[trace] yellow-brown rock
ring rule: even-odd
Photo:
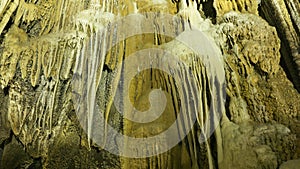
[[[299,2],[295,0],[208,0],[67,0],[1,0],[0,6],[0,169],[13,168],[152,168],[221,169],[276,168],[295,165],[292,160],[300,157],[300,96],[296,89],[299,85]],[[191,127],[191,132],[172,148],[161,154],[150,157],[136,158],[123,157],[109,152],[107,148],[116,152],[123,150],[121,144],[130,145],[130,140],[118,140],[114,133],[109,132],[109,125],[119,133],[135,138],[148,138],[164,132],[182,113],[186,118],[177,123],[179,131],[175,136],[181,135],[185,128]],[[156,69],[140,70],[140,67],[132,67],[132,63],[145,63],[142,56],[129,64],[125,61],[138,52],[148,49],[157,49],[170,52],[157,55],[157,65],[164,65],[175,60],[178,65],[168,67],[169,73]],[[205,48],[203,53],[198,53],[186,44],[180,43],[179,36],[192,29],[201,31],[205,37],[195,36],[187,38],[203,48],[208,41],[215,46],[216,54],[209,48]],[[145,112],[155,103],[159,105],[153,109],[157,111],[166,102],[166,108],[156,120],[148,123],[140,123],[128,119],[135,116],[133,112]],[[218,67],[225,71],[225,77],[220,77],[209,71],[216,67],[203,62],[202,58],[216,58],[222,63]],[[101,138],[107,142],[99,145],[93,138],[97,131],[97,112],[104,116],[102,123]],[[140,17],[131,21],[132,26],[123,28],[113,24],[128,15]],[[147,24],[155,31],[120,39],[123,35],[136,29],[143,30]],[[156,151],[158,145],[167,146],[171,138],[164,138],[145,148],[144,151]],[[127,77],[125,70],[139,71],[131,80],[126,90],[121,90]],[[120,113],[116,100],[121,103],[130,102],[134,108],[124,106],[124,114]],[[151,93],[153,89],[162,90],[166,97],[152,98]],[[162,24],[158,22],[164,14],[169,14],[174,18]],[[195,124],[190,123],[188,115],[196,115]],[[213,131],[205,143],[201,141],[209,131]],[[182,93],[181,87],[193,89]],[[128,97],[124,98],[122,91],[128,91]],[[226,89],[226,98],[221,93],[221,89]],[[143,23],[144,18],[153,19],[147,23]],[[217,100],[221,98],[225,103],[225,107]],[[204,122],[209,118],[213,119],[210,124]],[[289,66],[282,66],[281,57],[285,63]],[[153,11],[154,15],[142,14]],[[220,123],[215,123],[221,115]]]
[[[258,0],[214,0],[214,7],[216,10],[217,16],[222,16],[226,13],[233,11],[244,13],[249,13],[258,15]]]

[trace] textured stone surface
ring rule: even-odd
[[[243,13],[247,13],[258,14],[258,0],[230,0],[232,1],[224,0],[214,0],[214,6],[216,10],[217,16],[222,16],[227,13],[231,11],[235,11]]]
[[[0,137],[0,144],[1,144],[10,137],[10,125],[7,117],[8,115],[8,98],[7,93],[4,92],[4,90],[0,90],[0,96],[1,100],[0,105]]]
[[[220,168],[277,168],[279,163],[280,164],[288,159],[291,159],[296,146],[295,144],[296,136],[295,134],[291,134],[290,130],[286,127],[282,125],[274,124],[262,124],[250,122],[245,122],[239,125],[229,122],[225,122],[222,126],[222,131],[224,147],[224,156],[223,161],[220,166]],[[287,149],[290,152],[286,152]]]
[[[33,162],[32,158],[26,153],[22,145],[13,137],[10,143],[5,146],[0,164],[0,168],[2,169],[11,168],[28,168]]]
[[[224,15],[222,20],[219,21],[220,27],[216,32],[221,32],[221,38],[225,33],[225,38],[220,46],[226,57],[227,86],[228,102],[228,114],[231,121],[236,124],[224,123],[223,132],[224,136],[223,141],[225,147],[224,154],[231,154],[231,156],[224,156],[226,160],[233,163],[224,163],[223,167],[228,168],[277,168],[282,162],[293,158],[298,155],[299,149],[298,145],[299,139],[299,132],[296,128],[300,123],[298,119],[299,113],[299,94],[287,78],[279,64],[280,55],[279,51],[280,47],[280,41],[274,28],[258,16],[251,14],[240,14],[233,12]],[[285,143],[276,141],[281,140],[276,136],[286,138]],[[246,163],[238,163],[247,155]],[[288,146],[288,153],[282,151],[284,146]],[[252,133],[261,133],[259,134],[253,134],[257,136],[245,136]],[[287,128],[278,124],[283,124],[289,127],[291,131]],[[261,125],[264,123],[270,123],[273,125]],[[238,131],[244,129],[245,133]],[[219,40],[222,39],[217,36]]]
[[[261,14],[271,25],[275,27],[279,33],[279,37],[281,38],[281,46],[282,46],[281,50],[282,58],[288,73],[292,77],[290,77],[294,83],[295,86],[298,91],[300,90],[299,84],[300,86],[300,55],[299,51],[300,47],[300,34],[299,30],[300,26],[299,24],[300,16],[300,5],[299,1],[295,0],[265,0],[267,1],[262,1],[261,6]]]
[[[279,169],[295,169],[299,168],[300,164],[300,160],[298,159],[296,160],[292,160],[285,162],[281,165]]]
[[[259,0],[222,0],[168,1],[164,0],[146,1],[99,1],[75,0],[70,1],[40,0],[3,0],[0,5],[0,84],[2,88],[0,92],[0,163],[2,168],[194,168],[219,168],[223,169],[236,168],[281,168],[298,165],[296,161],[283,162],[300,157],[300,96],[294,87],[299,83],[298,59],[299,51],[299,2],[295,0],[287,0],[283,1],[271,0],[262,1],[258,14]],[[220,49],[226,73],[227,91],[226,113],[223,118],[222,123],[208,142],[199,144],[199,135],[202,123],[198,121],[193,130],[181,143],[162,155],[149,158],[135,159],[123,158],[110,154],[89,140],[89,136],[78,122],[72,97],[77,95],[83,97],[80,92],[85,86],[72,86],[71,81],[82,76],[85,72],[80,67],[82,58],[90,66],[94,63],[89,61],[88,52],[98,49],[98,44],[91,47],[86,45],[86,39],[92,37],[96,41],[103,38],[98,29],[124,15],[151,11],[175,14],[182,19],[176,27],[177,35],[191,24],[206,34]],[[106,114],[106,120],[120,132],[138,137],[152,135],[163,130],[175,119],[179,103],[176,92],[176,83],[167,75],[157,70],[141,72],[133,81],[130,91],[131,100],[138,109],[144,110],[149,107],[148,99],[149,87],[161,88],[172,93],[168,100],[174,103],[168,107],[164,116],[158,122],[145,126],[122,119],[112,104],[115,88],[120,78],[119,66],[127,56],[139,50],[158,46],[162,49],[171,51],[185,62],[199,80],[199,88],[206,84],[207,76],[199,56],[172,38],[163,36],[158,34],[131,37],[114,47],[103,57],[102,66],[99,70],[93,70],[97,78],[98,88],[86,90],[97,93],[97,106]],[[283,68],[279,65],[281,56],[289,69]],[[291,74],[294,85],[288,79],[285,72]],[[199,113],[200,121],[207,116]],[[202,96],[204,101],[210,98]],[[155,27],[160,30],[161,24]],[[217,18],[204,18],[208,16]],[[186,85],[190,85],[187,80]]]

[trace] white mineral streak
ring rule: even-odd
[[[83,11],[78,14],[75,24],[78,31],[82,31],[88,35],[84,44],[81,51],[77,55],[75,67],[75,72],[86,82],[86,86],[78,86],[78,90],[76,87],[74,90],[81,94],[86,95],[82,101],[88,104],[86,105],[78,105],[77,110],[82,115],[87,113],[87,133],[89,141],[92,135],[93,124],[93,120],[97,111],[96,106],[96,95],[99,83],[102,76],[102,71],[97,71],[103,69],[105,58],[106,53],[107,55],[107,49],[110,32],[107,32],[107,25],[114,20],[115,16],[109,12],[103,12],[108,10],[112,10],[112,8],[108,8],[105,4],[110,4],[106,1],[103,2],[104,4],[100,11],[92,8],[99,7],[100,5],[98,1],[94,1],[89,9]],[[90,147],[90,141],[89,144]]]
[[[219,59],[223,63],[221,54],[218,48],[214,46],[218,55],[216,56],[209,50],[205,50],[207,44],[201,44],[201,41],[211,41],[212,38],[204,39],[199,38],[197,42],[203,50],[200,50],[200,56],[194,53],[190,58],[187,54],[182,52],[180,45],[173,41],[166,44],[166,48],[173,50],[174,54],[187,64],[193,73],[193,78],[188,75],[189,70],[175,70],[174,74],[179,79],[183,79],[182,88],[186,90],[193,86],[190,79],[191,78],[197,79],[196,84],[200,93],[195,93],[188,91],[184,91],[188,94],[183,102],[188,103],[191,99],[195,98],[199,105],[197,116],[197,122],[201,129],[200,134],[194,133],[188,137],[189,147],[188,147],[193,165],[193,168],[199,168],[196,143],[208,139],[207,134],[215,131],[215,135],[218,143],[218,160],[222,160],[222,141],[219,127],[214,125],[218,125],[220,116],[224,114],[225,111],[223,103],[224,98],[223,91],[225,77],[220,77],[220,73],[215,70],[215,62],[207,62],[209,57],[215,57],[211,60]],[[77,105],[76,109],[81,115],[87,114],[86,124],[88,139],[91,138],[93,131],[93,119],[98,108],[96,95],[100,79],[102,78],[102,72],[104,65],[106,54],[110,44],[110,40],[111,36],[119,36],[114,32],[108,32],[104,28],[115,19],[115,15],[112,14],[114,1],[108,1],[104,0],[100,11],[91,8],[81,12],[77,15],[76,30],[85,32],[88,36],[89,41],[84,43],[85,44],[76,59],[75,70],[76,74],[84,80],[86,80],[86,86],[75,86],[74,90],[79,93],[86,104]],[[191,1],[188,6],[185,1],[180,1],[179,10],[178,15],[187,20],[185,30],[192,26],[201,30],[208,31],[205,35],[209,35],[209,29],[212,29],[211,23],[206,21],[202,18],[197,10],[197,6],[196,1]],[[209,141],[206,145],[209,167],[211,169],[215,168]],[[191,112],[196,107],[190,107],[189,104],[185,104],[184,109],[185,113]],[[187,119],[178,125],[181,128],[187,127],[192,124],[188,124],[189,120]],[[133,13],[138,13],[139,8],[135,2],[133,2]],[[153,4],[161,4],[166,2],[162,0],[154,0]],[[91,3],[98,8],[100,5],[97,0]],[[157,37],[164,33],[159,31],[154,33]],[[178,25],[168,25],[165,22],[165,26],[178,27]],[[158,37],[153,44],[159,44]],[[106,110],[102,110],[101,113],[107,113]],[[204,64],[202,60],[207,60]],[[110,110],[110,107],[105,108]],[[222,67],[224,65],[217,65]],[[212,101],[209,102],[208,98]],[[106,114],[105,117],[109,116]],[[160,25],[155,25],[159,27]],[[200,65],[205,64],[204,66]]]
[[[8,6],[9,4],[9,0],[2,0],[0,3],[0,16],[4,15],[3,14],[3,13]]]
[[[203,102],[202,112],[204,113],[199,113],[198,119],[198,123],[202,129],[210,129],[210,123],[205,123],[204,120],[205,118],[213,116],[214,120],[213,119],[213,124],[217,124],[218,116],[222,113],[224,121],[228,120],[225,114],[225,109],[223,103],[215,102],[225,99],[222,93],[223,93],[221,87],[217,88],[216,84],[225,84],[225,77],[220,76],[214,69],[215,66],[218,66],[217,62],[214,62],[213,65],[205,65],[206,70],[202,69],[201,73],[207,72],[207,75],[203,75],[205,80],[211,83],[202,82],[203,86],[199,85],[199,90],[208,88],[210,92],[213,101],[212,105],[207,104],[207,99],[206,92],[202,93],[203,99],[202,104]],[[182,16],[188,20],[190,24],[199,30],[204,32],[211,41],[215,49],[214,53],[209,50],[205,50],[200,52],[204,57],[215,57],[217,59],[222,60],[219,62],[223,63],[223,59],[222,55],[220,51],[213,40],[213,38],[215,35],[214,28],[209,20],[204,20],[201,16],[197,9],[197,5],[195,1],[190,1],[189,7],[185,1],[181,1],[179,10],[178,15]],[[216,138],[218,147],[218,162],[222,161],[223,157],[222,138],[221,134],[220,127],[217,127],[215,133]],[[209,160],[209,167],[214,169],[213,158],[211,154],[211,150],[209,144],[206,144],[207,148],[207,152]],[[197,43],[202,46],[201,49],[211,49],[208,47],[202,47],[207,44],[200,43],[206,40],[200,38]],[[212,109],[220,109],[216,111],[223,111],[221,112],[216,112],[212,115],[209,110],[208,105]],[[195,69],[197,70],[192,70],[199,74],[199,70]],[[220,98],[215,98],[216,95],[217,97],[219,92]],[[204,131],[204,133],[208,133],[212,131]],[[219,55],[214,56],[215,52]],[[203,57],[201,60],[206,60]],[[206,84],[211,84],[207,87]],[[211,62],[204,62],[207,63],[213,63]],[[205,127],[205,125],[209,125]]]
[[[10,4],[9,1],[2,1],[0,8],[0,18],[2,19],[0,23],[0,36],[2,32],[5,27],[9,21],[11,17],[19,5],[20,1],[21,0],[16,0],[12,2]],[[9,3],[10,5],[10,6],[7,11],[6,9],[9,5]],[[5,13],[4,12],[5,10]]]

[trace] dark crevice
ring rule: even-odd
[[[216,166],[214,167],[219,168],[218,165],[218,160],[217,162],[218,156],[218,144],[216,136],[216,131],[214,134],[213,133],[209,139],[211,147],[211,152],[213,159],[212,157],[213,165],[214,166]],[[215,126],[216,128],[218,127],[216,126]]]
[[[107,71],[108,73],[112,73],[112,71],[108,66],[107,64],[104,64],[103,69],[103,71]]]
[[[3,92],[5,96],[8,96],[9,94],[9,88],[11,87],[7,86],[5,88],[4,86]]]
[[[4,28],[1,34],[0,35],[0,44],[2,45],[3,44],[4,36],[12,26],[14,23],[13,19],[10,19]],[[16,12],[15,12],[11,15],[14,16],[15,16]]]
[[[294,27],[297,34],[298,35],[300,35],[300,31],[298,27],[297,26],[295,19],[295,17],[294,19],[292,15],[289,16],[291,16],[291,20],[293,25],[293,29]],[[287,8],[289,14],[293,13],[292,12],[290,8],[288,7],[290,7],[286,1],[284,1]]]
[[[10,136],[1,143],[0,146],[1,151],[0,152],[1,153],[0,156],[0,167],[1,169],[2,162],[2,158],[4,151],[5,146],[10,143],[12,142],[13,134],[12,130],[10,133]]]
[[[291,81],[292,83],[293,80],[292,75],[290,73],[286,63],[285,63],[283,58],[281,57],[280,61],[280,65],[283,69],[286,75],[290,82]]]
[[[226,98],[225,107],[225,111],[226,115],[230,121],[231,117],[231,116],[229,108],[230,98],[228,95]]]
[[[12,142],[12,139],[14,135],[12,131],[10,131],[10,136],[6,139],[0,144],[0,148],[4,150],[5,145],[6,145]]]
[[[42,165],[42,158],[35,158],[34,160],[33,158],[33,163],[27,168],[29,169],[39,169],[43,168]]]
[[[276,28],[277,34],[280,39],[281,42],[280,47],[280,54],[281,56],[280,61],[280,65],[283,69],[287,77],[294,85],[296,89],[300,92],[300,88],[297,88],[297,83],[299,80],[299,76],[297,79],[296,71],[297,73],[295,61],[293,63],[292,56],[290,49],[289,42],[286,38],[286,36],[282,29],[283,29],[280,24],[276,23],[279,22],[279,21],[275,19],[276,15],[272,12],[271,14],[270,12],[263,9],[263,7],[269,4],[264,4],[262,1],[262,5],[258,7],[259,16],[260,16],[270,24],[268,25],[270,25]],[[276,10],[274,9],[272,8],[272,10]],[[274,15],[273,17],[272,19],[272,15]]]
[[[189,5],[189,0],[186,0],[186,3],[188,7]]]
[[[39,87],[39,85],[35,85],[34,87],[33,85],[33,90],[36,91],[37,91],[37,90]]]
[[[207,2],[203,2],[202,5],[203,10],[204,14],[207,18],[211,18],[212,21],[215,25],[216,21],[216,11],[214,7],[213,6],[213,1],[205,1]]]

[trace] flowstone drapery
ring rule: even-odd
[[[235,0],[231,1],[219,0],[155,0],[151,1],[119,0],[59,0],[2,0],[0,4],[0,86],[0,168],[194,168],[275,168],[295,165],[298,161],[283,162],[299,158],[300,152],[300,110],[299,75],[299,2],[286,0]],[[154,136],[166,130],[178,117],[182,108],[185,119],[177,125],[180,132],[191,126],[191,130],[181,142],[166,152],[151,157],[131,158],[112,153],[120,151],[121,144],[109,131],[108,125],[112,127],[119,133],[137,138]],[[132,68],[132,62],[125,62],[137,52],[154,48],[170,53],[156,53],[156,67],[169,63],[170,56],[181,64],[166,69],[170,74],[157,69],[139,70],[143,67]],[[120,108],[127,100],[137,111],[144,112],[151,108],[151,102],[159,104],[166,102],[166,108],[156,121],[143,124],[124,118],[131,115],[128,107],[122,107],[126,112],[120,115]],[[209,49],[204,42],[209,42],[216,47],[217,54],[211,56],[209,50],[200,53],[178,39],[183,32],[194,29],[201,31],[206,40],[197,36],[189,38],[204,49]],[[223,80],[212,72],[209,65],[202,59],[206,57],[216,57],[223,64],[218,67],[226,72]],[[101,123],[104,129],[102,134],[104,141],[102,146],[92,139],[99,132],[96,125],[99,120],[94,114],[96,110],[103,114],[106,123]],[[152,32],[131,36],[121,40],[126,32],[134,32],[133,29],[145,30],[147,24],[142,22],[143,18],[153,17]],[[113,25],[129,14],[140,16],[141,20],[132,20],[134,26],[117,28]],[[131,69],[139,73],[130,81],[128,91],[128,100],[123,99],[126,76],[126,71]],[[151,100],[151,89],[161,89],[166,95],[165,100],[156,98]],[[174,16],[174,20],[162,22],[156,21],[164,14]],[[196,117],[194,125],[189,123],[189,115]],[[203,133],[214,132],[202,142]],[[135,60],[135,64],[144,63],[145,58],[141,60]],[[129,141],[125,139],[122,145],[130,145]],[[224,108],[219,100],[227,101]],[[204,122],[209,118],[213,119],[210,124]],[[166,137],[164,141],[172,141],[170,137]],[[154,144],[152,152],[158,150]],[[202,130],[206,124],[209,130]],[[226,89],[226,97],[221,92]],[[144,14],[152,11],[154,15]],[[105,148],[105,145],[116,145]]]

